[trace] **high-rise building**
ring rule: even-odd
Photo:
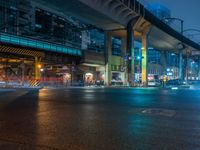
[[[163,5],[156,3],[152,3],[147,5],[147,9],[151,12],[157,17],[162,20],[162,19],[171,17],[171,13],[170,9],[169,9]]]
[[[30,13],[31,7],[30,2],[27,0],[4,0],[0,1],[0,30],[6,32],[17,34],[27,34],[29,31],[30,33],[31,25],[31,11]]]

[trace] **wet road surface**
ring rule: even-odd
[[[165,90],[151,89],[99,88],[75,88],[73,89],[60,89],[24,90],[19,90],[11,92],[0,92],[0,150],[200,150],[200,90]]]

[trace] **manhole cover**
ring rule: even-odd
[[[143,114],[156,115],[160,116],[173,117],[176,113],[176,111],[167,109],[152,108],[148,108],[150,109],[146,109],[142,111]]]

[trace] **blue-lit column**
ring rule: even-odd
[[[108,85],[106,86],[111,85],[111,77],[112,79],[111,74],[111,63],[112,47],[112,36],[110,31],[106,31],[105,34],[105,84]]]
[[[179,50],[179,79],[182,80],[183,80],[183,49]]]

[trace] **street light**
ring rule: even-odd
[[[183,27],[184,21],[182,19],[173,17],[172,18],[170,17],[166,17],[162,19],[166,24],[169,20],[175,20],[180,21],[181,25],[181,32],[179,33],[183,34]]]
[[[137,60],[141,60],[141,56],[137,56],[136,58]]]
[[[43,65],[39,64],[37,65],[38,69],[41,69],[43,67],[41,66]]]

